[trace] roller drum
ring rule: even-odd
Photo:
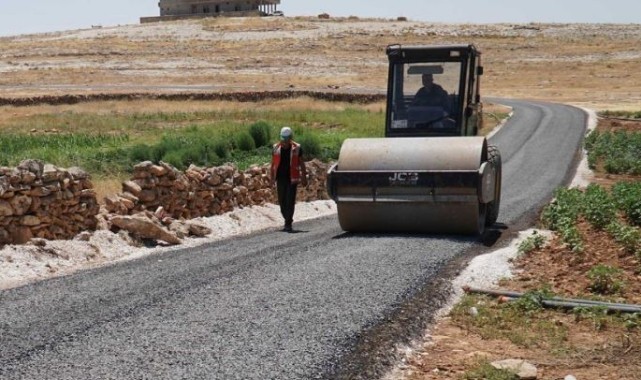
[[[444,137],[433,138],[348,139],[343,144],[337,165],[330,172],[330,192],[337,203],[338,219],[343,230],[353,232],[438,233],[475,234],[483,232],[486,216],[486,204],[480,202],[481,192],[481,176],[478,171],[487,159],[487,143],[484,137]]]

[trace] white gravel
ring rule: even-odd
[[[69,241],[38,241],[46,244],[42,246],[32,244],[26,245],[7,245],[0,250],[0,290],[11,288],[54,277],[71,274],[77,271],[160,253],[190,247],[194,247],[215,241],[249,234],[267,229],[282,227],[283,222],[277,205],[245,208],[223,215],[194,220],[212,229],[213,233],[207,238],[193,238],[185,239],[183,244],[178,246],[161,246],[153,248],[138,247],[130,245],[131,240],[125,233],[117,234],[107,231],[98,231],[92,234],[84,233],[88,241],[77,239]],[[334,201],[319,201],[308,203],[299,203],[296,208],[296,221],[302,221],[335,214],[336,210]]]

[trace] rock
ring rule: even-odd
[[[22,226],[27,226],[32,227],[40,225],[42,223],[40,219],[38,217],[31,215],[27,215],[22,217],[20,222]]]
[[[152,190],[144,190],[142,191],[141,191],[138,197],[141,202],[152,202],[156,200],[157,196],[156,192]]]
[[[4,196],[4,195],[12,192],[11,190],[11,186],[9,178],[7,176],[4,176],[0,177],[0,196]]]
[[[139,202],[139,198],[136,196],[128,192],[124,192],[118,196],[122,199],[126,199],[136,204]]]
[[[0,200],[0,217],[13,216],[14,212],[13,208],[9,202],[4,200]]]
[[[169,227],[170,231],[174,232],[181,239],[186,237],[189,236],[189,228],[185,223],[181,221],[174,220],[170,223]]]
[[[120,198],[120,203],[128,210],[133,210],[135,207],[135,203],[128,199],[124,198]]]
[[[85,231],[75,236],[74,240],[89,242],[92,236],[93,235],[89,232]]]
[[[43,169],[42,180],[46,182],[56,181],[60,179],[60,170],[55,166],[51,164],[45,164]]]
[[[536,380],[538,376],[538,372],[536,367],[530,363],[520,359],[507,359],[505,360],[497,361],[490,363],[494,368],[506,370],[510,371],[516,374],[519,379],[526,380]]]
[[[173,233],[167,230],[160,225],[155,223],[145,216],[137,215],[132,216],[116,216],[111,219],[111,223],[115,226],[143,238],[165,241],[170,244],[181,244],[181,240]]]
[[[211,234],[212,232],[213,231],[209,228],[203,225],[193,221],[189,221],[186,223],[189,231],[189,235],[199,237],[204,237]]]
[[[133,195],[137,197],[139,196],[139,195],[142,191],[142,187],[135,182],[130,180],[122,183],[123,192],[128,192]]]
[[[73,179],[78,180],[90,179],[90,175],[87,172],[82,169],[78,167],[72,167],[66,170],[71,175]]]
[[[578,379],[574,376],[572,375],[568,375],[564,377],[564,380],[576,380]]]
[[[32,184],[36,181],[37,177],[36,174],[33,173],[28,171],[23,171],[21,174],[22,178],[21,179],[22,184],[28,185]]]
[[[154,216],[158,219],[162,221],[163,219],[167,217],[167,213],[164,208],[165,207],[159,206],[154,213]]]
[[[32,197],[44,197],[48,196],[53,192],[46,187],[42,187],[38,186],[33,188],[32,189],[29,193]]]
[[[154,164],[150,161],[144,161],[134,166],[134,171],[149,171],[149,170]]]
[[[43,247],[42,248],[47,246],[47,242],[45,239],[39,238],[34,238],[28,243],[31,245],[39,247]]]
[[[33,234],[30,228],[28,227],[19,227],[10,232],[11,238],[11,242],[17,244],[25,244],[30,241],[29,240],[33,238]]]
[[[109,230],[111,229],[111,225],[110,221],[101,215],[97,218],[96,230]]]
[[[42,178],[43,173],[45,165],[43,161],[30,159],[29,160],[25,160],[20,163],[17,167],[18,170],[25,170],[35,174],[38,178]]]
[[[11,242],[11,237],[9,233],[6,229],[2,228],[0,228],[0,244],[6,244]]]
[[[149,168],[149,172],[153,175],[159,177],[165,176],[169,171],[166,167],[158,165],[153,165]]]

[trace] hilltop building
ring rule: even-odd
[[[256,16],[274,14],[279,12],[277,7],[281,4],[281,0],[159,0],[160,17],[143,17],[140,19],[141,23],[197,18],[226,16],[233,17]]]
[[[219,15],[227,13],[257,12],[265,14],[269,14],[277,11],[277,7],[280,3],[280,0],[192,0],[160,0],[159,4],[161,16],[202,15]]]

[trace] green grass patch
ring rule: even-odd
[[[146,160],[157,161],[164,160],[183,170],[191,164],[210,166],[233,162],[241,168],[269,162],[271,150],[270,146],[281,127],[286,125],[292,127],[295,133],[294,139],[302,144],[306,157],[327,160],[337,159],[342,141],[351,137],[379,137],[384,135],[384,113],[355,108],[328,111],[316,110],[293,110],[271,111],[249,108],[238,110],[202,112],[166,112],[122,114],[114,113],[99,114],[68,112],[57,114],[43,114],[27,117],[16,118],[2,127],[5,134],[0,137],[0,145],[4,153],[0,159],[0,164],[12,166],[27,158],[39,159],[61,166],[80,166],[97,176],[107,177],[129,172],[136,163]]]
[[[503,304],[498,304],[490,298],[477,295],[466,295],[460,303],[456,305],[452,312],[452,317],[455,322],[471,332],[478,334],[484,339],[505,339],[523,348],[538,347],[557,347],[564,346],[567,339],[568,330],[566,326],[559,326],[547,317],[540,304],[540,298],[548,292],[533,292],[517,301]],[[474,306],[479,312],[475,315],[468,311]]]
[[[498,369],[492,366],[490,362],[486,360],[479,360],[472,368],[464,373],[462,377],[463,380],[518,380],[519,378],[515,373],[508,370],[502,369]]]
[[[641,119],[641,111],[613,111],[607,110],[598,114],[601,116],[606,117],[630,118],[628,119]]]

